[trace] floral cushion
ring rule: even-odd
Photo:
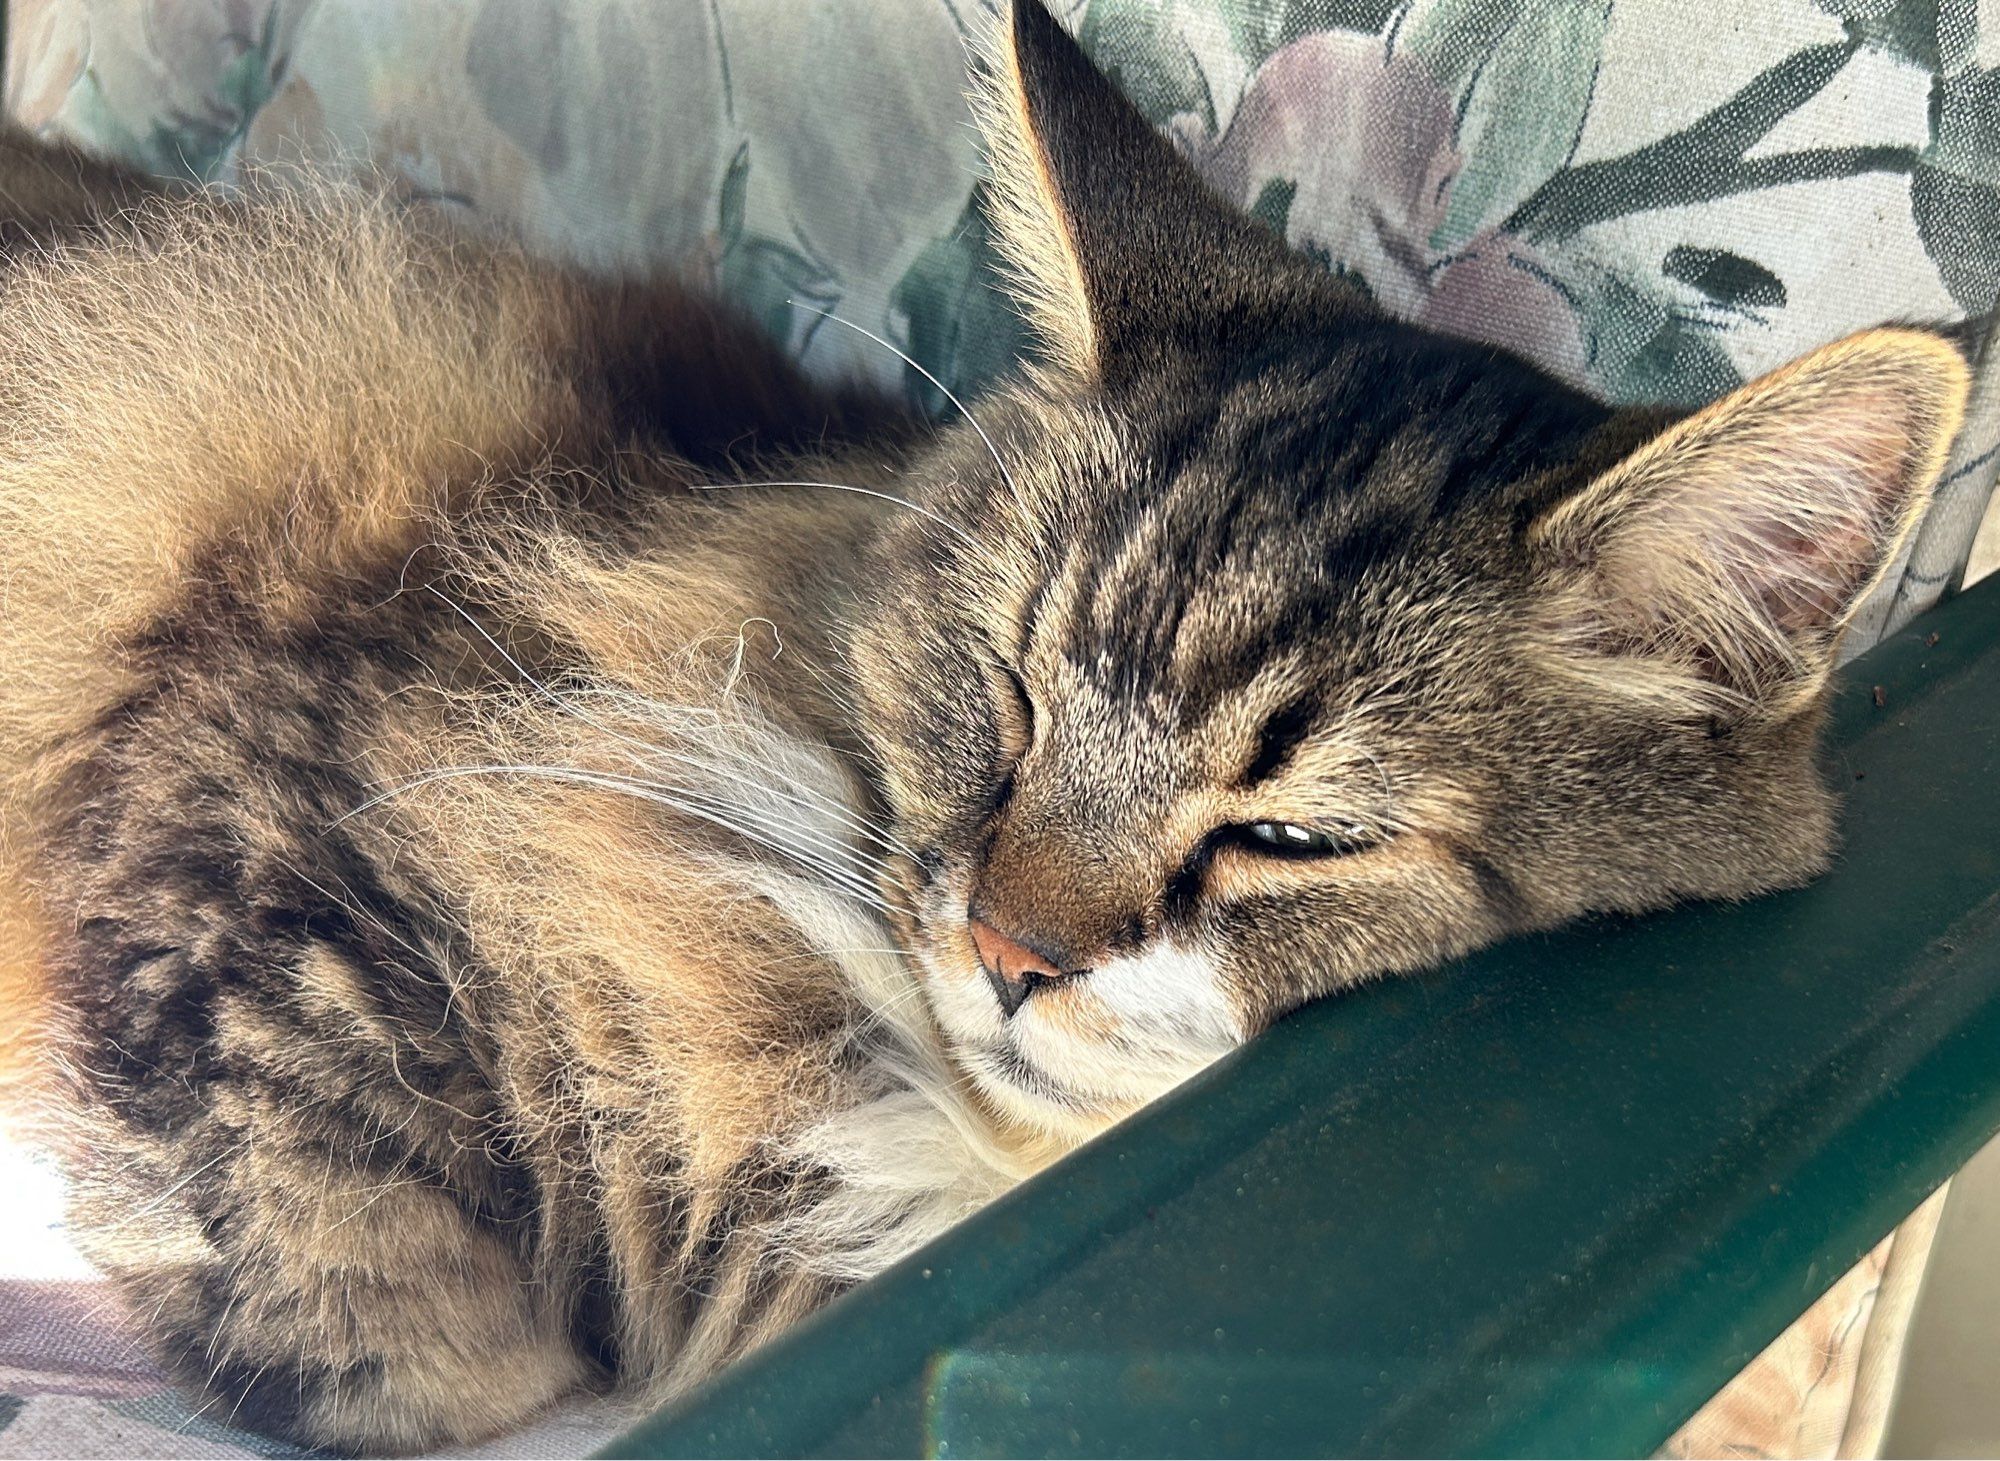
[[[1971,0],[1207,0],[1056,0],[1089,51],[1224,194],[1365,285],[1399,315],[1512,348],[1614,400],[1696,403],[1839,334],[1886,320],[1948,321],[1990,313],[2000,292],[2000,27]],[[1002,371],[1025,341],[995,283],[963,93],[973,41],[991,25],[991,0],[675,0],[466,0],[10,0],[6,104],[18,121],[71,134],[163,173],[228,182],[248,166],[297,160],[381,170],[409,191],[515,230],[536,247],[609,267],[666,263],[712,275],[816,368],[897,377],[938,409],[940,393],[885,351],[792,303],[832,310],[887,337],[962,396]],[[1990,375],[1942,496],[1893,592],[1873,606],[1858,641],[1936,597],[1961,567],[1994,481],[2000,402]]]
[[[1991,316],[2000,292],[2000,11],[1964,0],[1056,0],[1089,52],[1226,196],[1365,286],[1399,316],[1519,351],[1612,400],[1697,403],[1827,340],[1886,319],[1942,322]],[[818,371],[867,371],[944,410],[933,384],[857,332],[825,327],[824,309],[884,336],[957,394],[972,399],[1027,343],[995,280],[963,90],[993,0],[459,0],[0,0],[6,19],[5,108],[18,123],[68,134],[163,174],[228,184],[252,167],[309,164],[384,173],[407,193],[517,233],[533,247],[610,269],[664,264],[714,279]],[[1852,639],[1860,647],[1935,598],[1960,574],[2000,465],[2000,364],[1982,372],[1968,425],[1929,521]],[[34,1451],[28,1422],[55,1425],[72,1454],[88,1432],[105,1455],[134,1441],[106,1420],[61,1409],[112,1402],[15,1380],[0,1397],[0,1454]],[[1685,1444],[1803,1453],[1710,1409]],[[146,1415],[198,1454],[240,1454],[252,1441]],[[43,1314],[39,1290],[0,1296],[0,1314]],[[150,1406],[171,1403],[151,1372],[136,1381]],[[67,1333],[39,1318],[12,1333]]]

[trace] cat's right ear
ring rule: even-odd
[[[1534,524],[1529,536],[1551,576],[1561,660],[1606,687],[1666,700],[1705,715],[1760,708],[1782,712],[1817,692],[1831,672],[1840,636],[1859,605],[1886,574],[1925,509],[1963,416],[1971,374],[1957,347],[1929,331],[1884,327],[1834,343],[1743,387],[1664,431]]]
[[[1254,294],[1260,279],[1301,266],[1275,235],[1213,196],[1193,169],[1091,62],[1039,0],[1013,0],[1012,13],[986,63],[977,100],[992,178],[988,207],[1009,269],[1011,287],[1052,364],[1081,376],[1098,377],[1191,338],[1233,303]]]

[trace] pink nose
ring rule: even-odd
[[[1006,1016],[1011,1016],[1036,987],[1061,980],[1065,974],[1054,962],[977,917],[968,919],[968,927],[980,961]]]

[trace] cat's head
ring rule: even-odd
[[[975,409],[903,483],[918,496],[869,567],[873,598],[852,643],[864,714],[903,844],[916,954],[935,1019],[974,1082],[1006,1113],[1055,1130],[1085,1131],[1151,1097],[1306,999],[1580,914],[1763,891],[1811,878],[1829,856],[1833,804],[1813,765],[1823,694],[1841,630],[1919,517],[1961,417],[1968,373],[1954,348],[1921,330],[1877,330],[1826,348],[1689,417],[1608,409],[1495,349],[1450,341],[1385,318],[1355,289],[1217,201],[1033,0],[1020,0],[986,100],[998,228],[1046,362]]]

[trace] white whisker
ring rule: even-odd
[[[766,481],[690,483],[688,491],[716,491],[743,488],[806,487],[849,492],[888,502],[905,508],[936,523],[953,534],[984,561],[990,561],[987,550],[962,527],[941,515],[910,500],[893,494],[852,484],[813,480],[770,480]]]
[[[663,756],[680,761],[694,770],[729,773],[742,785],[779,797],[767,782],[730,772],[724,767],[700,762],[694,758],[631,736],[576,708],[573,702],[587,691],[576,691],[565,697],[533,673],[459,604],[428,583],[424,588],[441,601],[511,666],[522,679],[553,706],[648,757]],[[892,852],[912,855],[909,849],[853,816],[850,809],[814,791],[797,778],[765,764],[754,769],[774,774],[818,803],[818,809],[847,823],[852,830]],[[607,690],[601,691],[630,707],[635,704],[654,714],[663,707],[635,695]],[[738,756],[738,765],[752,766],[746,757]],[[708,712],[711,719],[721,719],[713,710]]]
[[[930,371],[888,340],[858,324],[796,299],[789,299],[787,304],[814,314],[864,336],[892,353],[930,382],[963,416],[985,445],[1019,507],[1026,513],[1026,503],[1014,478],[990,437],[961,399]]]
[[[893,911],[867,877],[868,863],[850,850],[832,844],[832,849],[855,865],[843,867],[811,854],[797,843],[773,835],[772,830],[746,826],[724,814],[745,810],[700,798],[698,794],[614,774],[525,763],[496,763],[442,768],[406,777],[335,819],[328,830],[404,794],[447,780],[483,775],[536,777],[628,795],[653,802],[771,849],[831,881],[851,898],[884,911]],[[817,836],[807,829],[780,824],[775,831],[794,831],[809,839]]]
[[[662,756],[699,771],[727,776],[739,785],[767,792],[772,790],[764,776],[775,776],[796,792],[795,804],[825,813],[884,850],[914,857],[910,849],[892,836],[888,830],[860,816],[850,804],[823,793],[800,778],[737,750],[730,754],[728,763],[626,738],[648,756]],[[609,700],[636,717],[660,719],[668,710],[712,722],[719,727],[722,719],[716,711],[697,707],[667,706],[634,693],[607,686],[585,686],[569,692],[568,700],[596,697]],[[813,749],[831,752],[832,748],[814,743]],[[756,778],[735,767],[761,773]]]

